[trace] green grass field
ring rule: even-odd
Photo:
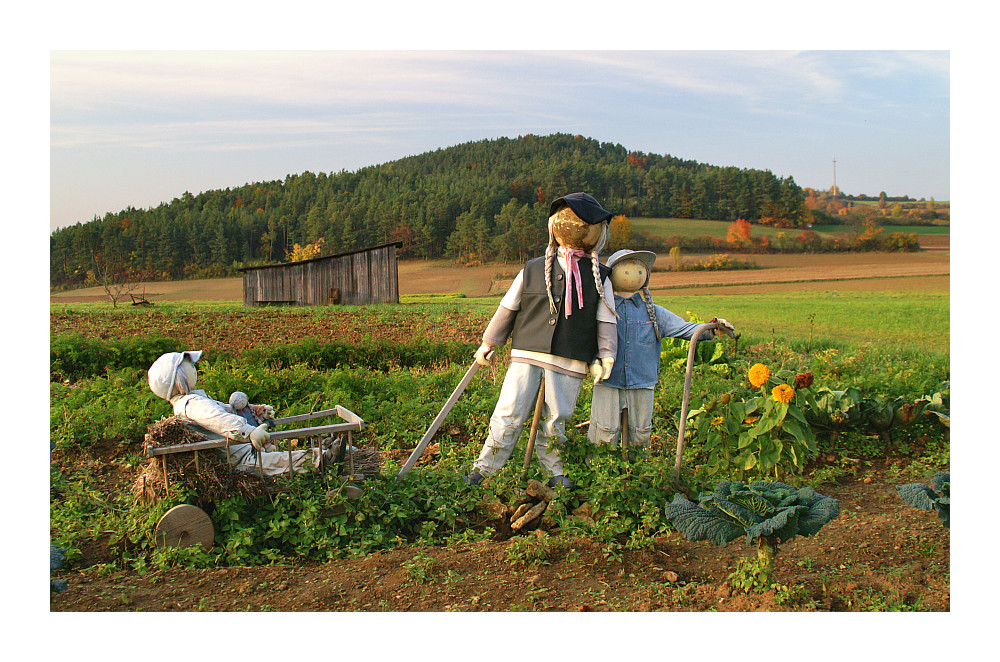
[[[671,237],[675,236],[688,237],[708,236],[725,239],[731,222],[697,219],[661,218],[632,218],[631,221],[634,232],[643,231],[655,237]],[[752,231],[753,236],[766,236],[770,239],[774,240],[779,232],[797,232],[794,230],[773,228],[754,225]]]
[[[932,353],[945,357],[949,354],[949,292],[826,292],[726,295],[699,295],[653,297],[656,303],[687,319],[691,313],[703,319],[722,317],[733,323],[752,342],[786,341],[798,344],[808,342],[811,334],[813,345],[852,347],[869,346],[883,352]]]
[[[631,221],[634,232],[642,231],[647,232],[652,236],[664,238],[676,236],[687,237],[708,236],[725,239],[731,223],[724,221],[693,219],[663,218],[632,218]],[[915,233],[919,235],[950,235],[950,226],[884,225],[884,232],[894,232]],[[772,241],[776,240],[778,234],[783,232],[788,236],[796,236],[804,230],[800,228],[775,228],[766,226],[754,225],[752,229],[752,236],[765,236]],[[824,225],[816,224],[811,229],[821,235],[848,233],[854,231],[855,227],[848,225]]]

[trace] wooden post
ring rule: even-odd
[[[169,486],[168,484],[167,473],[166,455],[161,456],[162,460],[162,469],[164,480],[164,486],[165,490],[168,490]]]
[[[354,458],[353,435],[352,431],[348,430],[347,437],[347,451],[349,455],[349,466],[350,474],[353,479],[355,473],[354,462]]]
[[[620,432],[620,444],[623,450],[628,444],[628,407],[621,409]]]

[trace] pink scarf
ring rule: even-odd
[[[560,247],[558,250],[559,254],[563,256],[566,262],[567,269],[567,273],[565,295],[566,304],[565,309],[565,317],[567,318],[571,315],[572,309],[572,283],[575,278],[578,307],[579,311],[583,309],[582,280],[578,264],[578,260],[586,254],[583,250]]]

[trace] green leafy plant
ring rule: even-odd
[[[408,561],[401,563],[402,567],[408,571],[409,578],[419,583],[423,583],[434,580],[435,576],[433,570],[436,563],[435,559],[422,551],[418,551],[416,555]]]
[[[931,488],[921,483],[913,483],[896,487],[897,492],[902,500],[908,505],[925,510],[931,510],[936,512],[944,527],[950,528],[950,473],[938,472],[931,479]]]
[[[751,383],[756,385],[757,394],[740,401],[728,393],[689,413],[697,439],[708,454],[705,472],[709,477],[736,475],[740,477],[763,478],[781,473],[800,473],[810,458],[817,453],[816,439],[805,414],[813,395],[810,387],[801,382],[795,387],[797,376],[785,370],[774,376],[761,365],[752,376]]]
[[[684,368],[688,358],[690,341],[677,338],[663,338],[661,348],[661,361],[664,366]],[[723,342],[699,342],[695,349],[695,365],[708,365],[712,366],[725,365],[728,361],[725,350],[727,345]]]
[[[950,427],[950,399],[949,390],[946,385],[942,390],[913,399],[902,396],[894,398],[863,398],[860,404],[860,412],[867,429],[880,435],[888,441],[891,441],[891,432],[907,429],[916,424],[936,421],[946,427]]]
[[[782,483],[758,481],[747,485],[727,481],[720,483],[712,493],[701,495],[696,504],[678,493],[665,508],[665,515],[679,533],[692,541],[705,540],[722,547],[744,534],[749,545],[756,544],[759,563],[752,568],[752,586],[769,585],[773,558],[778,553],[779,545],[798,536],[813,536],[828,522],[839,514],[839,500],[817,494],[811,487],[797,488]]]
[[[808,400],[808,405],[804,412],[809,425],[816,429],[828,432],[830,436],[831,445],[835,444],[838,434],[861,427],[865,422],[862,394],[856,389],[851,387],[841,390],[835,390],[825,387],[815,388],[814,397]]]
[[[511,539],[508,543],[506,553],[508,561],[513,564],[524,564],[532,567],[546,563],[553,549],[553,538],[547,533],[537,529],[531,536],[518,536]]]
[[[770,574],[770,562],[766,559],[759,557],[743,557],[738,559],[736,569],[726,577],[734,587],[747,593],[766,591],[772,584]]]

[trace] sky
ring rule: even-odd
[[[828,190],[835,182],[844,193],[950,200],[950,53],[947,49],[717,50],[539,50],[535,48],[496,49],[398,50],[78,50],[52,49],[50,59],[50,230],[127,208],[151,208],[184,194],[284,178],[288,173],[348,171],[470,141],[558,133],[578,134],[637,151],[669,155],[715,165],[768,170],[781,177],[791,176],[801,186]]]

